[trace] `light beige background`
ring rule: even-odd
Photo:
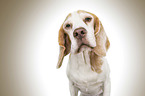
[[[21,0],[13,1],[0,1],[0,96],[69,96],[68,82],[65,71],[68,59],[68,55],[65,59],[62,68],[57,71],[56,66],[59,52],[58,39],[58,31],[63,21],[68,13],[75,11],[79,9],[84,10],[91,12],[95,14],[99,17],[103,24],[107,34],[111,43],[111,46],[108,52],[107,57],[110,66],[111,72],[111,96],[145,96],[145,2],[136,0],[136,1],[131,0],[129,1],[99,1],[95,0],[77,1],[72,0],[70,1],[59,1],[61,0],[53,1],[19,1]]]

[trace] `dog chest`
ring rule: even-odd
[[[105,76],[103,72],[99,74],[93,71],[92,70],[90,65],[89,56],[87,53],[87,52],[80,54],[79,54],[75,56],[71,55],[70,58],[67,69],[67,73],[69,80],[70,80],[75,84],[73,85],[80,89],[80,91],[87,94],[95,92],[94,95],[96,92],[99,93],[103,92],[103,83],[104,83],[103,81],[105,80]]]
[[[104,79],[105,76],[104,71],[105,73],[104,69],[104,65],[102,65],[102,68],[103,72],[98,74],[99,73],[94,72],[91,68],[90,59],[88,51],[84,51],[84,52],[77,54],[72,54],[70,55],[68,64],[67,69],[67,73],[68,77],[78,82],[93,82],[105,80]]]

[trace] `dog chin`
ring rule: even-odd
[[[92,48],[94,48],[88,45],[83,44],[77,49],[76,53],[80,53],[84,51],[91,51]]]

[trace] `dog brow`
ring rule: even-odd
[[[65,20],[65,21],[70,17],[73,15],[70,13],[69,13]]]

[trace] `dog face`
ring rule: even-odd
[[[66,34],[68,34],[69,37],[71,42],[71,48],[70,52],[75,54],[88,49],[92,48],[96,46],[96,42],[94,32],[95,31],[94,28],[94,18],[91,14],[84,12],[76,12],[72,13],[68,16],[64,22],[63,26],[63,30],[64,30]]]
[[[62,63],[64,56],[65,56],[71,52],[71,54],[77,54],[85,50],[87,50],[91,51],[90,56],[91,57],[93,56],[91,55],[104,56],[106,55],[107,48],[108,49],[110,44],[108,39],[106,35],[102,25],[100,21],[97,16],[89,12],[84,11],[80,10],[69,14],[66,18],[59,31],[59,35],[58,40],[60,47],[60,51],[59,58],[57,66],[58,69],[62,64]]]

